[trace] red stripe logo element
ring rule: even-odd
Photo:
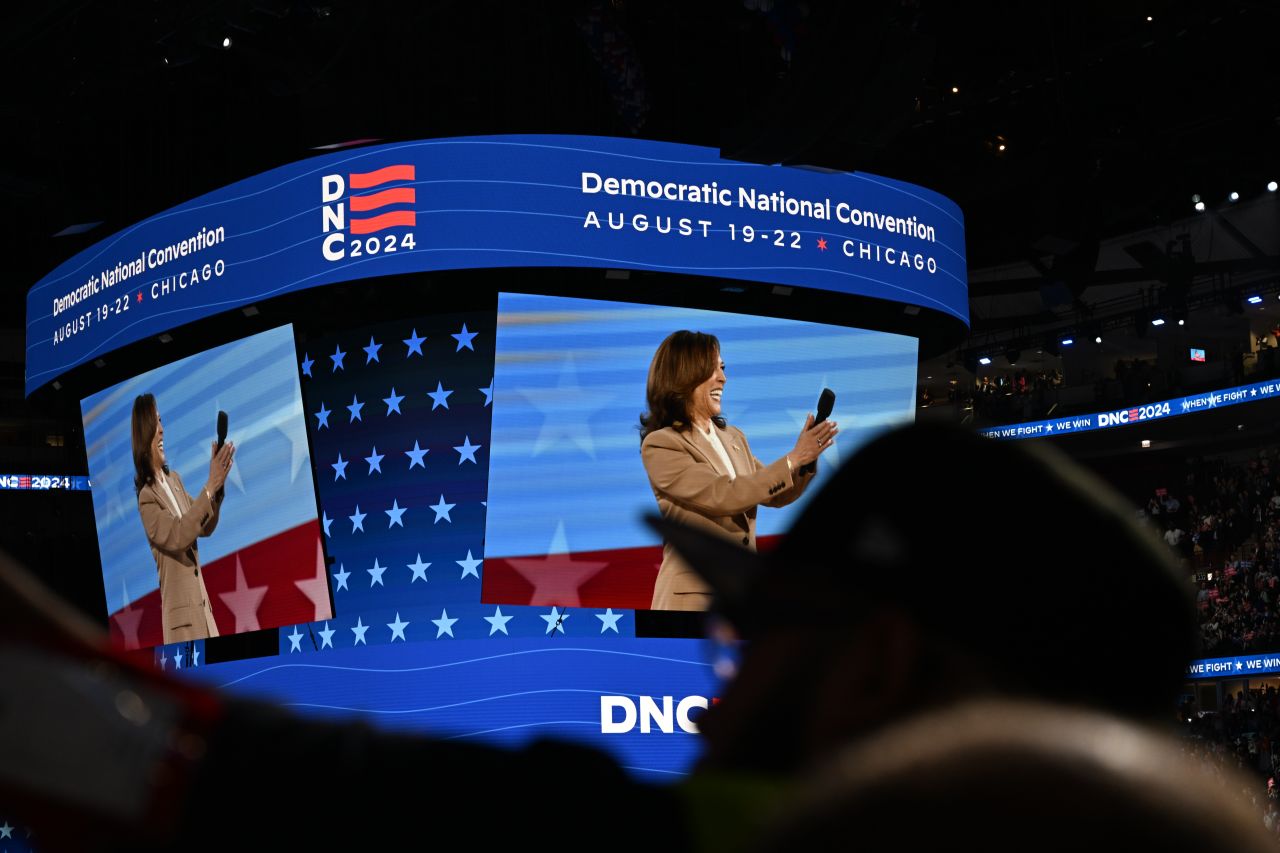
[[[350,197],[350,209],[354,212],[363,212],[372,210],[388,205],[404,203],[414,203],[416,199],[415,189],[411,187],[399,187],[365,195]]]
[[[351,219],[350,224],[350,232],[354,235],[370,234],[387,228],[416,225],[416,212],[411,210],[401,210],[386,213],[366,219]]]
[[[349,186],[351,190],[367,189],[393,181],[410,181],[415,180],[415,166],[411,164],[390,166],[367,173],[350,173],[349,178]]]

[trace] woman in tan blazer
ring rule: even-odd
[[[810,414],[793,450],[767,466],[753,455],[743,431],[726,423],[720,412],[726,378],[717,337],[683,330],[672,333],[660,345],[650,365],[647,386],[648,411],[641,417],[642,459],[660,511],[665,517],[719,534],[753,550],[756,546],[755,522],[758,505],[781,507],[799,498],[813,475],[799,472],[829,446],[838,430],[834,421],[815,425]],[[707,610],[711,601],[710,589],[679,557],[669,542],[664,544],[663,559],[655,584],[651,607],[656,610]]]
[[[153,395],[144,393],[135,399],[132,415],[132,449],[139,514],[158,569],[162,614],[163,640],[165,644],[219,636],[199,563],[197,537],[210,535],[217,525],[223,494],[222,489],[234,457],[234,445],[227,441],[220,449],[213,445],[208,479],[194,499],[187,491],[178,473],[168,469],[163,440],[163,427]]]

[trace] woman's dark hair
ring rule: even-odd
[[[133,405],[131,426],[132,454],[135,470],[135,493],[139,493],[142,487],[153,482],[154,478],[151,455],[151,446],[158,426],[158,414],[154,395],[147,393],[136,397]]]
[[[672,333],[661,343],[654,355],[649,369],[646,392],[648,411],[640,416],[640,432],[641,442],[650,432],[670,426],[683,430],[691,423],[688,402],[692,392],[715,372],[720,346],[716,336],[699,332],[681,330]]]

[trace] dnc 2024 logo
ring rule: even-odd
[[[326,175],[321,178],[323,257],[329,261],[391,253],[402,250],[413,250],[416,246],[412,229],[416,226],[415,167],[411,163],[389,166],[370,172]],[[395,233],[379,233],[394,229]]]

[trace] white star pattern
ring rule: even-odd
[[[388,529],[394,526],[404,527],[402,519],[403,514],[407,511],[407,508],[400,508],[398,505],[398,498],[393,501],[393,507],[384,511],[389,517],[389,522]]]
[[[477,333],[469,332],[464,322],[460,333],[450,335],[458,342],[455,352],[461,351],[464,347],[474,352],[474,347],[471,341],[476,337]]]
[[[370,456],[364,458],[369,467],[368,474],[376,472],[381,473],[380,462],[385,456],[377,453],[376,445],[374,446]]]
[[[334,482],[335,482],[339,479],[346,479],[346,475],[345,470],[348,462],[343,460],[340,452],[336,463],[332,463],[331,466],[335,472]]]
[[[406,359],[415,354],[422,356],[423,354],[421,347],[422,343],[428,338],[418,336],[415,327],[411,333],[411,337],[403,341],[408,348]]]
[[[616,623],[625,615],[621,613],[615,614],[609,607],[604,614],[598,613],[594,615],[602,621],[601,634],[611,629],[614,633],[620,633]]]
[[[456,618],[449,618],[446,610],[442,610],[442,615],[440,619],[429,620],[438,627],[437,639],[446,634],[450,637],[454,637],[452,626],[459,620]]]
[[[494,616],[483,617],[491,626],[489,637],[500,631],[505,635],[509,635],[507,628],[507,624],[514,616],[504,616],[501,611],[500,606],[496,606]]]
[[[400,615],[397,611],[394,623],[387,623],[387,627],[391,630],[391,642],[393,642],[398,638],[402,641],[407,641],[404,632],[404,630],[411,622],[401,621]]]
[[[335,630],[330,628],[327,620],[324,624],[324,629],[317,632],[321,638],[320,649],[329,648],[333,648],[332,638],[335,633]]]
[[[472,557],[472,552],[468,548],[466,559],[455,562],[463,569],[461,576],[461,580],[470,575],[474,576],[479,580],[479,575],[477,570],[483,561]]]
[[[366,365],[372,362],[381,362],[378,356],[378,352],[382,345],[376,343],[373,337],[371,336],[369,346],[363,348],[367,356],[366,361]]]
[[[363,625],[361,617],[358,616],[357,625],[351,628],[355,636],[353,645],[367,644],[365,634],[370,626]]]
[[[355,513],[349,517],[352,523],[352,532],[354,533],[358,528],[362,533],[364,530],[363,525],[363,521],[367,514],[360,512],[358,503],[355,508]]]
[[[488,387],[479,389],[485,397],[484,406],[489,406],[492,404],[493,386],[492,377]]]
[[[343,359],[346,353],[341,350],[340,346],[335,348],[335,353],[329,357],[333,362],[333,366],[330,372],[335,372],[340,369],[345,370]]]
[[[371,569],[367,570],[371,576],[371,581],[370,585],[371,589],[375,585],[386,586],[383,582],[383,574],[387,567],[380,566],[376,557],[374,565]]]
[[[350,572],[345,571],[344,565],[340,564],[340,568],[338,572],[334,573],[333,576],[337,582],[338,585],[337,590],[348,589],[347,580],[350,576]]]
[[[449,409],[447,399],[454,392],[451,390],[446,390],[442,388],[442,383],[438,380],[436,392],[428,392],[427,396],[433,400],[432,411],[440,407]]]
[[[438,522],[442,519],[451,523],[450,510],[454,508],[457,504],[446,503],[442,493],[437,504],[428,506],[428,508],[434,511],[436,515],[433,524]]]
[[[405,455],[410,458],[409,470],[417,466],[426,467],[423,458],[430,450],[420,448],[419,441],[415,440],[414,448],[410,451],[405,451]]]
[[[455,446],[453,449],[458,452],[460,456],[458,464],[462,465],[466,460],[478,465],[475,455],[475,452],[483,447],[483,445],[477,444],[470,444],[469,435],[464,437],[464,444],[460,446]]]
[[[401,412],[399,407],[400,403],[404,398],[404,395],[397,395],[393,385],[389,398],[383,398],[383,402],[387,405],[387,410],[386,414],[389,415],[394,412],[400,414]]]
[[[300,642],[303,636],[297,629],[295,624],[293,633],[287,636],[290,642],[290,653],[299,652],[301,651]]]
[[[565,633],[564,623],[569,618],[569,614],[566,612],[562,614],[558,612],[557,608],[553,607],[549,614],[544,614],[540,616],[547,624],[546,634],[551,634],[558,630],[561,634]]]
[[[180,669],[182,666],[182,662],[184,655],[182,654],[181,647],[175,649],[173,657],[175,664],[175,669]]]
[[[427,583],[426,570],[431,564],[430,562],[423,562],[420,553],[417,552],[415,562],[406,566],[412,571],[411,583],[420,578]]]
[[[322,523],[325,537],[331,536],[330,528],[333,520],[328,517],[326,512],[322,512]]]
[[[347,406],[350,413],[350,422],[354,422],[358,420],[362,420],[361,414],[364,403],[358,400],[356,396],[353,393],[353,403]]]

